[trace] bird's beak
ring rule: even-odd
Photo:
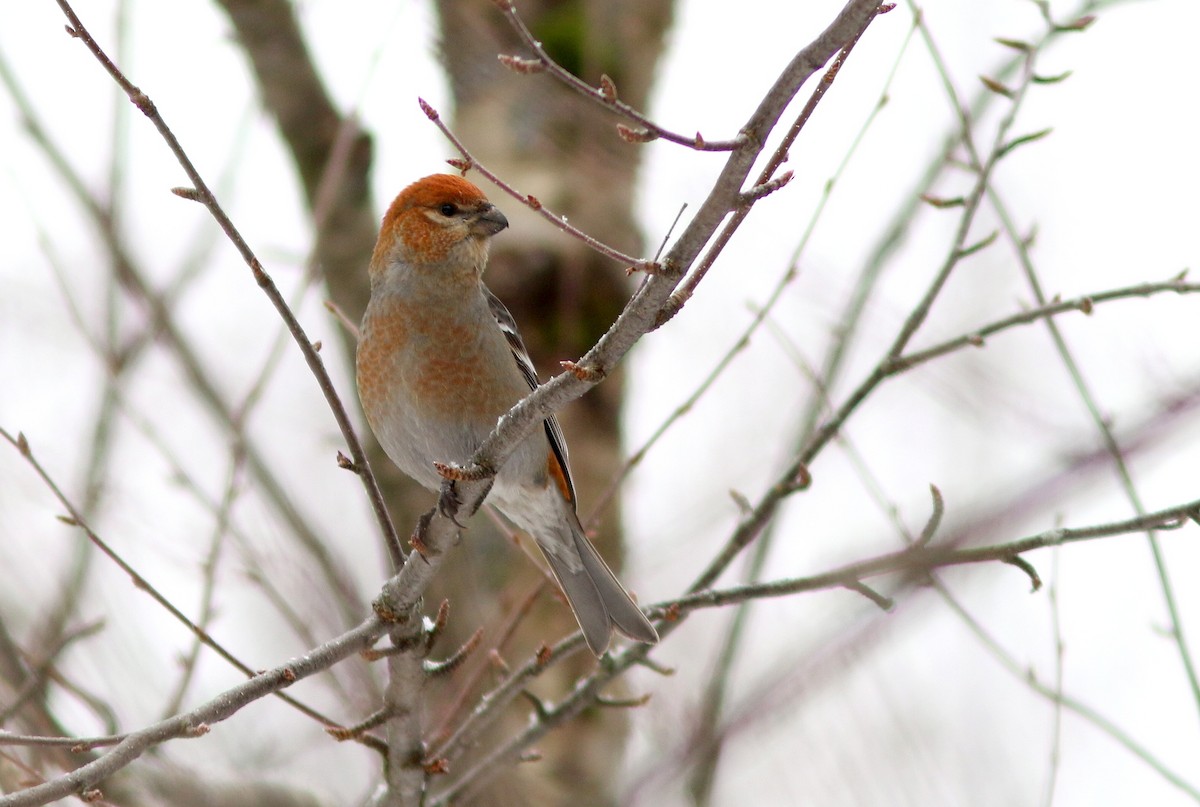
[[[495,206],[488,204],[478,215],[472,225],[472,230],[479,234],[487,236],[494,235],[509,226],[507,218]]]

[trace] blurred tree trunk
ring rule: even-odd
[[[475,157],[520,191],[532,195],[591,235],[631,255],[642,255],[643,242],[632,215],[639,149],[617,137],[613,115],[544,75],[517,75],[498,63],[497,54],[529,55],[505,17],[489,0],[437,0],[443,57],[454,96],[453,128]],[[558,360],[578,358],[602,335],[626,302],[630,289],[622,268],[553,228],[514,201],[486,189],[509,217],[513,227],[495,240],[486,282],[511,310],[542,375],[559,371]],[[595,87],[604,73],[613,79],[623,100],[644,109],[671,16],[671,0],[521,0],[518,13],[553,59]],[[613,804],[613,776],[621,757],[626,729],[624,716],[612,710],[599,710],[550,737],[541,748],[543,762],[517,768],[476,804]],[[619,372],[560,415],[568,442],[582,516],[586,516],[620,465],[619,413],[623,381]],[[501,543],[474,536],[475,552],[486,553],[491,584],[513,591],[512,580],[535,579],[527,562]],[[521,632],[538,641],[576,629],[570,613],[556,597],[544,597]],[[622,559],[619,511],[614,505],[603,513],[595,539],[605,557],[619,570]],[[573,663],[557,668],[553,680],[539,682],[539,691],[556,698],[575,676],[595,662],[581,653]],[[443,576],[456,603],[479,591],[479,573]],[[495,606],[486,604],[481,617]]]
[[[443,58],[455,97],[454,129],[478,158],[521,191],[531,193],[589,233],[629,254],[642,254],[642,242],[631,214],[639,151],[616,136],[613,116],[543,76],[517,76],[498,64],[497,53],[522,53],[504,15],[488,0],[438,0]],[[366,269],[381,208],[369,195],[370,140],[334,106],[308,53],[290,3],[285,0],[217,0],[229,16],[254,71],[265,106],[277,120],[302,182],[318,231],[316,253],[332,298],[353,320],[361,316],[368,293]],[[603,333],[627,300],[629,289],[622,268],[552,229],[494,189],[485,187],[514,225],[495,242],[487,282],[511,309],[542,373],[557,370],[558,360],[578,357]],[[592,84],[604,73],[614,79],[623,100],[643,109],[671,15],[671,0],[533,0],[519,4],[520,14],[555,59]],[[589,715],[546,741],[541,763],[520,768],[493,782],[479,804],[612,804],[612,779],[624,745],[625,720],[611,710]],[[438,651],[449,652],[482,624],[490,628],[485,647],[521,595],[538,581],[538,571],[482,518],[476,518],[461,550],[450,557],[426,606],[448,598],[452,607],[447,639]],[[562,415],[584,516],[620,463],[618,417],[623,383],[618,374]],[[555,597],[543,595],[504,653],[510,658],[524,658],[539,645],[576,628],[568,608]],[[406,481],[375,446],[370,457],[403,536],[434,497]],[[595,540],[616,570],[621,566],[619,510],[613,505],[605,513]],[[575,664],[558,667],[555,678],[537,683],[548,697],[560,696],[571,679],[594,661],[581,653]],[[453,685],[431,691],[430,723],[435,726],[457,690]],[[394,177],[395,191],[417,177]]]

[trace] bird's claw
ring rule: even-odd
[[[454,480],[447,477],[442,485],[437,504],[437,511],[442,515],[450,520],[462,530],[466,527],[458,521],[457,516],[461,503]]]

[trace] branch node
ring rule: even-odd
[[[992,40],[1004,46],[1023,53],[1027,53],[1033,50],[1032,46],[1027,42],[1009,38],[997,37]]]
[[[1050,127],[1025,135],[1017,137],[1000,147],[996,156],[997,160],[1007,155],[1019,146],[1039,140],[1048,136],[1054,130]]]
[[[376,711],[355,725],[347,727],[334,726],[325,728],[327,734],[340,742],[357,739],[371,729],[381,725],[392,716],[392,712],[387,708]]]
[[[448,599],[443,599],[439,605],[435,619],[429,631],[433,639],[444,629],[448,622],[450,608]]]
[[[1031,76],[1031,81],[1036,84],[1055,84],[1063,82],[1071,76],[1073,71],[1067,70],[1061,73],[1045,76],[1035,74]]]
[[[405,622],[408,619],[406,614],[393,609],[390,604],[385,601],[382,595],[372,601],[372,611],[382,620],[390,624],[397,624]],[[385,651],[372,650],[363,652],[380,653]]]
[[[527,689],[521,689],[521,695],[527,699],[531,704],[537,719],[538,723],[545,722],[549,717],[549,711],[541,699]]]
[[[1080,32],[1086,30],[1096,19],[1095,15],[1086,15],[1080,17],[1073,21],[1062,25],[1056,25],[1054,28],[1055,32]]]
[[[793,172],[789,170],[775,178],[750,188],[739,196],[738,206],[747,206],[773,193],[788,184],[793,177]]]
[[[787,492],[790,493],[808,489],[812,482],[812,478],[811,473],[806,465],[802,462],[798,462],[793,473],[787,481],[786,488]]]
[[[686,302],[687,298],[682,290],[676,288],[668,297],[657,313],[651,330],[655,330],[661,327],[671,320],[681,309]]]
[[[923,547],[927,545],[935,534],[945,512],[944,499],[937,485],[929,484],[933,504],[933,508],[930,516],[916,541],[916,546]]]
[[[488,654],[488,662],[503,675],[507,676],[511,671],[510,665],[505,660],[497,648],[492,648]]]
[[[599,88],[599,92],[603,100],[610,105],[616,104],[618,99],[617,89],[612,79],[606,74],[601,74]]]
[[[425,674],[431,678],[445,676],[456,670],[481,643],[483,636],[483,629],[479,628],[472,635],[453,655],[440,662],[432,662],[426,661],[423,666]]]
[[[658,134],[646,128],[634,128],[619,122],[616,126],[617,132],[621,139],[630,143],[645,143],[650,142],[658,138]]]
[[[418,97],[418,102],[420,107],[426,116],[432,121],[438,121],[440,117],[439,113],[427,102],[422,98]]]
[[[730,489],[729,494],[739,511],[739,515],[743,518],[751,514],[753,510],[753,506],[746,495],[735,489]]]
[[[487,467],[475,464],[471,465],[460,465],[456,463],[446,463],[434,461],[433,466],[437,473],[445,480],[455,482],[476,482],[490,477],[495,474]]]
[[[497,57],[499,62],[507,68],[518,74],[526,75],[539,73],[545,71],[546,67],[545,63],[539,59],[530,59],[508,54],[498,54]]]
[[[604,707],[625,709],[638,708],[647,704],[651,699],[651,693],[647,693],[643,695],[635,698],[613,698],[597,695],[595,701],[597,704]]]
[[[1011,557],[1004,559],[1004,562],[1014,566],[1022,571],[1030,578],[1031,584],[1031,593],[1038,591],[1042,586],[1042,581],[1035,568],[1027,561],[1019,555],[1012,555]]]
[[[447,158],[446,163],[460,172],[464,176],[475,165],[473,161],[469,159],[457,158]]]
[[[350,471],[357,474],[361,473],[361,469],[348,457],[339,450],[338,449],[336,456],[336,462],[339,468]]]
[[[930,194],[921,194],[919,197],[922,201],[936,208],[940,209],[965,206],[966,202],[965,198],[961,196],[949,198],[936,197]]]
[[[987,236],[976,243],[963,248],[955,255],[955,260],[960,260],[976,253],[990,246],[998,237],[998,230],[994,230]]]
[[[204,203],[204,197],[202,193],[195,188],[189,187],[174,187],[170,189],[173,194],[181,198],[195,202]]]
[[[877,592],[865,584],[858,580],[851,580],[844,583],[844,587],[861,595],[868,599],[882,610],[889,613],[895,608],[895,603],[893,599]]]
[[[655,261],[642,261],[631,265],[626,268],[626,276],[628,277],[638,272],[642,272],[648,275],[663,274],[663,265]]]
[[[590,365],[584,366],[568,360],[560,361],[561,366],[581,381],[588,383],[597,383],[605,378],[607,374],[603,369],[596,365]]]
[[[1015,94],[1013,90],[1009,88],[999,81],[986,76],[979,76],[980,80],[986,88],[993,92],[1009,99],[1014,98]]]
[[[665,677],[675,676],[677,669],[662,664],[654,659],[647,656],[643,656],[637,660],[636,664]]]

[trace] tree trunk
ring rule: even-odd
[[[613,117],[545,76],[515,76],[496,61],[499,53],[522,53],[504,14],[486,0],[439,2],[443,53],[455,98],[454,129],[479,159],[520,191],[532,194],[590,234],[632,255],[643,249],[631,212],[639,151],[616,136]],[[276,118],[300,176],[318,229],[317,256],[333,300],[353,319],[360,317],[367,297],[367,265],[380,212],[369,193],[370,140],[334,107],[303,42],[291,5],[283,0],[220,0],[252,64],[266,106]],[[496,240],[486,281],[512,311],[542,375],[558,370],[558,360],[577,358],[605,331],[625,302],[630,290],[622,267],[550,227],[493,188],[480,184],[509,217],[513,227]],[[671,15],[671,0],[569,0],[565,2],[522,2],[519,12],[553,58],[591,84],[607,73],[627,103],[643,108]],[[625,720],[613,710],[598,710],[556,735],[541,749],[544,760],[494,780],[477,804],[612,804],[612,779],[625,742]],[[444,597],[451,605],[451,618],[438,653],[449,653],[481,624],[488,629],[484,646],[489,648],[520,599],[541,579],[536,567],[498,535],[486,518],[475,518],[460,550],[447,561],[438,585],[427,600],[427,611]],[[572,468],[584,519],[620,464],[618,415],[623,383],[618,373],[561,416],[571,451]],[[510,659],[525,658],[537,647],[576,629],[573,618],[550,585],[501,652]],[[402,536],[435,498],[403,477],[374,445],[369,456]],[[615,503],[602,512],[595,541],[615,570],[621,566],[619,510]],[[581,653],[573,665],[562,665],[534,687],[547,698],[559,697],[575,676],[595,661]],[[453,685],[430,688],[430,727],[438,726],[459,689]],[[524,722],[524,714],[513,714],[511,724],[496,726],[497,736]]]
[[[437,0],[442,36],[441,51],[456,103],[452,127],[477,159],[522,193],[530,194],[592,236],[631,255],[642,255],[643,241],[634,221],[633,204],[639,149],[616,136],[614,116],[546,75],[518,75],[499,64],[497,54],[531,56],[504,15],[488,0]],[[486,282],[510,309],[543,376],[560,371],[558,361],[578,358],[600,337],[623,307],[631,290],[623,268],[552,227],[512,199],[485,188],[509,217],[513,227],[495,240]],[[552,58],[595,87],[604,73],[614,81],[623,101],[644,109],[671,16],[671,0],[522,0],[517,11]],[[626,721],[619,712],[601,709],[557,733],[540,748],[542,762],[513,770],[475,804],[613,804],[613,778],[625,743]],[[585,520],[621,463],[619,417],[623,380],[620,371],[560,415],[570,449],[581,514]],[[486,553],[493,584],[514,591],[513,580],[534,579],[528,563],[502,544],[472,534],[475,551]],[[522,628],[521,635],[548,641],[576,628],[570,613],[556,597],[543,597]],[[622,550],[619,510],[615,503],[601,513],[594,541],[615,569],[621,568]],[[573,663],[556,668],[552,680],[539,680],[538,691],[557,698],[581,671],[595,663],[588,654],[579,654]],[[465,599],[467,589],[492,599],[495,592],[482,592],[474,575],[445,575],[453,601]]]

